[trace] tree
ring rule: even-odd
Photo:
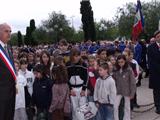
[[[89,39],[93,41],[97,40],[96,39],[96,34],[94,22],[93,13],[91,5],[89,0],[82,0],[81,2],[81,6],[80,11],[82,15],[81,22],[82,20],[83,25],[84,37],[85,41],[89,40]]]
[[[13,33],[12,35],[11,33],[11,41],[10,39],[9,43],[11,46],[14,45],[18,45],[18,40],[17,42],[18,37],[17,39],[17,33]]]
[[[20,31],[18,31],[17,36],[18,41],[18,45],[20,48],[23,44],[22,35]]]
[[[74,29],[70,27],[70,23],[69,22],[66,18],[66,16],[61,13],[62,12],[57,13],[53,11],[50,15],[49,13],[49,18],[46,20],[42,21],[42,23],[41,27],[43,27],[47,32],[48,33],[52,33],[52,35],[53,35],[51,39],[56,43],[57,42],[62,38],[66,38],[67,39],[72,38],[74,30],[72,30]]]
[[[123,37],[124,36],[128,38],[132,37],[131,36],[132,28],[134,23],[135,11],[135,5],[132,3],[128,3],[127,5],[122,8],[118,8],[117,17],[116,15],[118,26],[119,36]]]
[[[157,1],[155,6],[154,2],[142,3],[142,12],[144,16],[145,24],[144,31],[141,35],[140,38],[149,39],[153,36],[154,32],[158,29],[158,24],[160,17],[160,11],[159,13],[160,7],[160,2]],[[124,7],[120,8],[118,8],[118,11],[115,17],[116,18],[116,22],[118,26],[119,34],[122,38],[124,36],[128,38],[132,37],[131,36],[131,33],[134,22],[135,12],[135,4],[131,3],[127,3]]]
[[[98,37],[95,39],[100,40],[112,40],[116,38],[117,38],[118,34],[118,28],[114,22],[112,21],[107,20],[109,21],[107,21],[103,19],[102,18],[99,22],[95,22],[96,33],[96,37]]]
[[[34,32],[36,28],[35,24],[35,20],[33,19],[31,19],[30,22],[30,31],[33,32]]]
[[[25,45],[31,45],[31,34],[30,27],[27,27],[26,30],[26,34],[24,40]]]
[[[25,44],[28,45],[34,46],[38,44],[38,43],[35,38],[35,29],[36,31],[35,23],[34,19],[31,19],[30,22],[30,26],[26,28],[26,33],[24,41]]]

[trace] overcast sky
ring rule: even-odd
[[[67,19],[71,21],[71,17],[73,16],[73,19],[74,27],[78,28],[78,27],[81,23],[80,5],[80,1],[82,0],[1,0],[0,13],[0,23],[4,23],[5,22],[11,25],[12,29],[13,32],[17,32],[19,30],[23,33],[25,33],[26,26],[30,25],[29,24],[30,19],[35,19],[36,25],[36,26],[40,25],[42,20],[44,20],[48,18],[48,14],[52,12],[53,11],[60,11],[67,16]],[[118,7],[122,7],[124,5],[129,2],[134,2],[136,5],[136,1],[138,0],[90,0],[92,8],[94,12],[94,17],[96,20],[97,21],[102,18],[106,19],[107,20],[111,20],[114,16]],[[140,0],[143,2],[148,2],[152,0],[150,0]]]

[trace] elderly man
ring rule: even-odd
[[[152,90],[153,89],[154,102],[155,104],[156,109],[156,113],[160,114],[160,31],[156,31],[154,37],[155,35],[155,41],[157,42],[152,43],[148,48],[148,56],[149,72],[150,73],[149,80],[149,86]]]
[[[11,29],[9,25],[5,24],[0,24],[0,120],[13,120],[14,115],[15,103],[15,97],[16,93],[15,84],[16,76],[14,66],[13,59],[11,51],[8,46],[7,43],[10,39],[11,35]]]

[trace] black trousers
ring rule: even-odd
[[[160,111],[160,90],[154,89],[153,90],[153,94],[155,106],[158,111]]]
[[[16,96],[12,97],[12,99],[7,100],[3,101],[5,100],[0,100],[0,120],[13,120],[14,118],[15,104],[15,97]]]

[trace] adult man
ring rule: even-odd
[[[148,48],[148,58],[149,70],[150,74],[149,79],[149,88],[153,89],[153,93],[156,110],[156,113],[160,114],[160,31],[156,31],[154,37],[155,35],[155,38],[156,42],[151,44]]]
[[[14,66],[13,62],[12,55],[11,51],[7,45],[7,43],[10,39],[11,35],[11,29],[9,25],[5,24],[0,24],[0,120],[13,120],[14,115],[15,103],[15,93],[16,95],[15,82],[16,78]]]

